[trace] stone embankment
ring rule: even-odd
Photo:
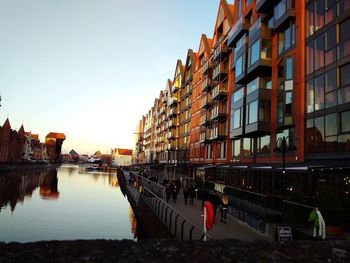
[[[284,244],[264,242],[265,241],[247,242],[235,240],[213,240],[208,242],[198,241],[164,240],[145,240],[137,242],[129,240],[116,241],[108,240],[78,240],[76,241],[55,241],[28,243],[0,243],[0,263],[6,262],[60,262],[64,263],[75,262],[123,262],[127,263],[138,262],[189,262],[193,263],[198,262],[214,262],[218,263],[233,262],[324,262],[350,262],[350,241],[314,241],[292,242]]]

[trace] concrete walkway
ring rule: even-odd
[[[227,216],[226,224],[220,221],[221,215],[218,208],[216,214],[215,222],[212,229],[207,232],[212,238],[217,239],[237,239],[245,241],[262,240],[269,240],[268,236],[261,233],[252,228],[248,225],[241,222],[232,216],[228,215]],[[202,200],[195,200],[193,205],[185,205],[185,203],[182,190],[178,195],[177,203],[175,204],[170,201],[170,205],[176,209],[181,212],[182,215],[192,221],[193,224],[199,228],[203,229],[202,208]]]
[[[209,236],[210,236],[214,239],[237,239],[245,241],[261,240],[272,241],[268,236],[257,231],[246,224],[227,214],[226,224],[220,221],[220,213],[218,208],[214,225],[212,229],[208,231]],[[202,200],[194,200],[194,205],[185,205],[182,188],[178,195],[176,205],[171,200],[168,205],[179,211],[183,216],[191,221],[194,225],[200,229],[203,229],[202,208]],[[128,172],[124,171],[124,176],[125,174],[128,189],[137,200],[138,202],[139,194],[137,189],[132,186],[128,185],[129,176]]]

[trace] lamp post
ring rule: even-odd
[[[293,145],[288,145],[288,142],[289,136],[286,137],[284,136],[279,138],[276,141],[276,147],[274,150],[274,152],[283,154],[282,155],[282,173],[284,176],[285,172],[285,168],[286,156],[287,152],[293,152],[297,150],[297,148]],[[285,180],[283,175],[282,180],[283,194],[283,198],[285,198]],[[279,147],[277,146],[279,141],[280,141],[280,145]]]

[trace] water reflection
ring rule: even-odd
[[[39,187],[40,189],[40,196],[44,199],[51,199],[55,200],[59,197],[58,186],[57,170],[55,169],[53,170],[38,171],[26,172],[25,176],[24,174],[15,173],[7,175],[0,175],[0,212],[5,207],[10,206],[12,212],[14,212],[18,202],[23,203],[25,199],[30,199],[35,189]]]
[[[11,241],[26,242],[44,240],[101,239],[137,239],[138,225],[130,205],[121,192],[116,173],[104,173],[100,172],[90,173],[85,172],[85,167],[71,166],[63,166],[56,170],[30,171],[8,174],[0,174],[0,241],[11,242]]]

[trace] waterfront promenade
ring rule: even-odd
[[[217,209],[216,219],[212,229],[208,231],[208,235],[214,239],[238,239],[243,241],[264,240],[269,241],[273,241],[268,236],[261,233],[255,230],[246,224],[241,222],[235,218],[229,215],[227,217],[227,223],[220,222],[220,213]],[[176,205],[171,201],[169,202],[169,206],[178,211],[181,215],[190,220],[193,225],[200,229],[203,229],[202,208],[202,200],[195,200],[193,205],[185,205],[182,189],[178,195]],[[140,194],[137,188],[132,185],[127,184],[127,188],[133,197],[136,202],[138,202],[139,196]],[[124,171],[127,183],[129,179],[129,172]]]

